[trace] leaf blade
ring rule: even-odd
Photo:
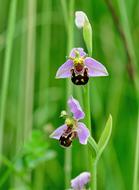
[[[99,140],[98,145],[98,156],[99,158],[106,147],[109,141],[112,131],[112,117],[110,114],[109,117],[107,121],[104,129]]]

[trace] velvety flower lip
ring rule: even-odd
[[[85,144],[83,145],[87,144],[88,137],[90,136],[90,133],[87,127],[83,123],[79,122],[77,128],[72,131],[76,134],[77,134],[77,136],[79,140],[80,144]],[[50,138],[53,138],[59,140],[60,138],[68,128],[68,127],[67,125],[63,125],[61,126],[54,131],[50,136]]]
[[[66,117],[65,124],[57,128],[50,136],[50,138],[53,138],[59,140],[61,145],[65,147],[67,147],[71,145],[72,141],[74,138],[78,138],[80,143],[83,144],[87,144],[88,137],[90,136],[90,133],[88,129],[83,122],[79,122],[79,120],[84,118],[85,116],[85,115],[78,101],[72,97],[70,97],[68,101],[68,104],[71,111],[73,115],[73,117],[66,115]]]
[[[61,65],[56,74],[56,78],[71,78],[72,82],[77,85],[83,85],[87,83],[89,79],[89,77],[108,76],[108,72],[104,65],[102,64],[98,61],[90,57],[87,57],[87,54],[84,52],[83,48],[73,48],[70,53],[69,56],[68,60],[62,65]]]
[[[82,119],[86,116],[85,115],[78,101],[72,97],[70,97],[68,101],[68,104],[72,113],[73,113],[74,118],[78,120]]]
[[[75,190],[83,190],[84,186],[90,181],[90,173],[88,172],[82,172],[82,173],[73,179],[71,181],[71,187]]]

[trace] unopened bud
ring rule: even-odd
[[[78,28],[83,28],[83,36],[86,46],[88,50],[90,56],[92,53],[92,28],[88,18],[86,14],[82,11],[76,11],[75,14],[75,23]]]
[[[60,117],[66,117],[67,116],[67,112],[64,110],[62,111],[61,112]]]

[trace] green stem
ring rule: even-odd
[[[20,41],[21,45],[20,51],[20,59],[19,76],[19,81],[17,91],[18,95],[17,104],[17,122],[15,119],[16,127],[16,132],[15,136],[16,144],[15,143],[16,154],[17,154],[21,151],[20,149],[22,148],[23,144],[23,140],[24,122],[24,116],[23,118],[24,112],[24,99],[25,81],[25,60],[24,60],[26,56],[25,52],[26,50],[26,35],[24,32],[20,38],[22,40]],[[12,180],[11,178],[12,185],[13,185],[15,189],[21,186],[25,186],[26,185],[22,179],[17,175],[12,175]],[[24,18],[26,14],[26,1],[23,1],[22,4],[22,17]],[[25,24],[25,22],[23,22],[23,26],[26,27]],[[11,172],[12,174],[12,171]]]
[[[65,172],[65,189],[68,189],[70,186],[71,177],[72,165],[72,149],[70,146],[69,148],[65,150],[65,164],[64,162],[65,166],[64,165]]]
[[[46,24],[41,26],[40,27],[40,31],[41,32],[37,33],[37,37],[39,42],[38,48],[37,46],[38,57],[39,69],[38,67],[39,73],[39,81],[37,77],[38,85],[38,91],[39,91],[37,99],[38,100],[37,105],[38,109],[43,109],[44,106],[45,108],[45,120],[46,124],[48,120],[49,100],[48,96],[49,88],[49,74],[51,61],[50,60],[51,39],[51,22],[52,14],[51,16],[52,10],[52,1],[50,0],[42,0],[40,6],[41,4],[41,11],[42,13],[40,19],[42,21],[46,20]],[[36,169],[35,167],[34,175],[33,186],[33,190],[43,189],[44,187],[44,179],[46,184],[45,174],[46,168],[44,163],[41,163]],[[44,126],[44,117],[43,119],[35,121],[34,120],[34,125],[38,128],[42,127],[43,124]],[[43,96],[42,97],[42,92],[46,92],[45,94],[47,95]],[[44,53],[44,49],[48,50]],[[47,71],[47,75],[46,73]]]
[[[89,86],[89,82],[84,88],[83,98],[84,100],[84,110],[86,114],[85,119],[85,123],[89,130],[90,130],[90,134],[92,130],[91,127],[91,121],[90,112],[91,114],[90,109],[90,98],[89,93],[90,89]],[[89,149],[89,144],[88,146],[88,170],[90,171],[91,175],[91,189],[94,190],[95,190],[94,188],[94,184],[96,184],[96,176],[94,179],[94,166],[96,167],[93,162],[91,151]]]
[[[139,105],[138,108],[138,115],[137,130],[136,142],[135,155],[134,168],[133,183],[133,190],[137,190],[138,188],[138,175],[139,161]]]
[[[139,87],[138,82],[139,84],[139,79],[137,73],[136,74],[137,61],[135,53],[134,45],[133,42],[130,30],[130,27],[127,14],[125,3],[124,1],[117,0],[121,16],[121,19],[125,36],[127,42],[127,46],[129,51],[133,66],[135,67],[135,70],[133,78],[134,82],[134,86],[136,90],[138,105],[138,112],[139,112]],[[138,181],[139,163],[139,113],[138,114],[137,129],[136,143],[135,152],[134,166],[133,179],[133,185],[132,189],[135,190],[139,189],[138,188]]]
[[[69,5],[69,9],[68,7],[69,13],[68,15],[66,10],[67,8],[66,1],[61,0],[62,7],[63,11],[63,13],[65,20],[65,25],[67,30],[68,40],[67,53],[68,55],[73,46],[73,18],[74,4],[74,0],[70,0]],[[64,166],[65,172],[65,189],[68,189],[70,186],[71,177],[72,165],[72,151],[71,147],[65,150],[65,162]],[[67,96],[66,94],[67,98],[65,99],[68,99],[70,95],[71,96],[73,91],[72,87],[71,82],[68,78],[67,81]],[[67,19],[68,18],[70,19]]]
[[[48,94],[49,82],[49,81],[50,64],[51,64],[50,58],[51,40],[51,27],[52,9],[52,1],[50,0],[42,0],[41,7],[41,8],[42,13],[46,13],[47,14],[42,14],[40,19],[43,21],[44,20],[46,20],[46,24],[41,26],[41,30],[37,37],[40,39],[40,50],[38,47],[39,55],[39,60],[38,60],[40,64],[39,65],[40,74],[39,75],[39,91],[38,104],[39,108],[42,108],[45,104],[46,115],[48,115],[48,104],[49,99],[47,95],[43,99],[41,92],[47,91],[46,92],[46,94]],[[46,53],[44,55],[43,49],[47,49]],[[36,127],[40,127],[39,125]],[[47,71],[47,75],[46,73]]]
[[[24,120],[25,124],[24,131],[24,140],[30,138],[32,132],[33,116],[33,110],[34,92],[34,81],[35,63],[35,44],[36,34],[35,30],[36,22],[36,0],[31,0],[27,2],[27,13],[28,17],[27,24],[28,29],[27,32],[27,44],[26,59],[27,57],[26,64],[26,68],[25,90],[25,105]]]
[[[26,52],[26,35],[27,34],[23,33],[20,39],[21,39],[21,49],[20,56],[21,54],[20,63],[19,74],[20,72],[19,79],[19,86],[17,90],[18,90],[18,97],[17,114],[17,121],[16,138],[16,152],[17,154],[20,150],[23,144],[23,138],[24,122],[24,117],[23,119],[24,111],[24,98],[25,82],[25,62],[24,60],[26,56],[25,50]],[[22,5],[22,17],[24,18],[26,14],[26,2],[24,1]],[[23,26],[26,27],[25,22],[23,22]]]
[[[88,163],[89,168],[88,168],[90,172],[91,176],[91,182],[90,187],[91,185],[91,190],[97,190],[97,144],[93,138],[91,136],[88,141],[89,142],[88,145],[88,159],[89,165]],[[92,134],[91,123],[91,117],[90,113],[91,115],[90,104],[90,89],[89,82],[85,87],[83,95],[84,102],[84,106],[86,115],[85,120],[86,125],[89,129],[90,130],[90,134]],[[90,45],[86,44],[91,42],[88,41],[90,40],[86,41],[85,41],[87,49],[88,49],[89,56],[91,57],[92,55],[92,43],[91,45],[89,44]],[[95,154],[92,154],[92,151],[89,150],[89,145],[91,145],[91,147],[95,150]],[[91,40],[92,38],[92,32],[90,38]],[[84,32],[84,41],[85,39],[85,34]],[[91,46],[91,50],[90,48]]]
[[[8,23],[7,36],[6,41],[5,58],[4,64],[3,77],[2,82],[1,99],[0,116],[0,155],[2,154],[3,138],[4,123],[5,119],[6,111],[6,104],[7,96],[8,92],[9,78],[11,63],[12,48],[13,44],[13,39],[15,28],[16,14],[16,10],[17,0],[12,0],[10,4],[10,10]]]
[[[30,138],[32,133],[33,123],[33,116],[34,98],[34,82],[35,64],[35,53],[36,35],[36,9],[37,3],[36,5],[36,0],[28,0],[30,1],[26,1],[26,6],[25,8],[27,16],[27,25],[26,44],[26,48],[25,52],[26,56],[25,63],[25,81],[24,100],[24,111],[23,118],[24,123],[23,140],[24,142]],[[25,173],[25,180],[30,182],[31,184],[31,173],[30,171]]]
[[[91,164],[89,165],[93,166],[91,168],[91,180],[92,178],[91,183],[91,190],[97,190],[97,165],[98,161],[95,154],[95,157],[94,155],[91,155],[91,161],[90,159]],[[93,159],[92,157],[93,156]]]
[[[92,185],[91,184],[92,190],[97,190],[97,163],[98,162],[94,161],[93,166],[93,177],[92,175],[93,180],[93,184]]]
[[[92,180],[91,181],[91,188],[92,190],[96,190],[97,188],[97,165],[99,158],[97,156],[98,152],[98,148],[97,144],[93,138],[93,137],[90,136],[88,139],[88,143],[90,147],[91,151],[91,153],[94,152],[91,156],[90,161],[92,164],[89,165],[92,166],[91,169]],[[93,160],[92,158],[93,155]]]
[[[61,0],[61,4],[64,17],[65,26],[68,33],[69,23],[68,25],[69,22],[68,20],[68,16],[67,12],[68,12],[65,0]]]
[[[122,0],[117,0],[121,16],[121,20],[123,27],[123,29],[125,34],[126,40],[127,38],[128,47],[130,54],[133,64],[135,64],[135,66],[137,65],[135,52],[134,50],[134,46],[131,35],[130,26],[128,19],[127,11],[126,9],[125,2],[124,0],[120,1]]]
[[[85,108],[84,108],[86,112],[85,111],[86,115],[86,119],[85,120],[88,128],[89,128],[91,134],[92,129],[91,128],[91,124],[90,109],[90,95],[89,97],[90,90],[89,83],[85,86],[84,93],[84,100]]]

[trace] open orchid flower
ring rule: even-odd
[[[79,120],[84,118],[85,116],[85,115],[78,101],[72,97],[70,97],[68,101],[68,103],[70,110],[72,113],[72,117],[67,114],[64,114],[65,118],[66,116],[65,123],[65,124],[56,129],[50,136],[52,138],[57,139],[59,140],[61,145],[65,147],[69,147],[71,145],[72,141],[74,138],[78,138],[80,143],[83,144],[87,144],[88,137],[90,136],[90,133],[88,129],[83,122],[79,122]]]
[[[88,82],[89,78],[90,77],[107,76],[108,74],[107,70],[106,69],[101,63],[94,59],[90,57],[87,57],[87,55],[84,51],[83,48],[73,48],[70,53],[68,60],[59,68],[56,74],[56,78],[71,78],[71,81],[76,85],[84,85]]]
[[[71,180],[71,187],[75,190],[83,190],[85,186],[90,180],[90,173],[88,172],[83,172],[75,178]]]

